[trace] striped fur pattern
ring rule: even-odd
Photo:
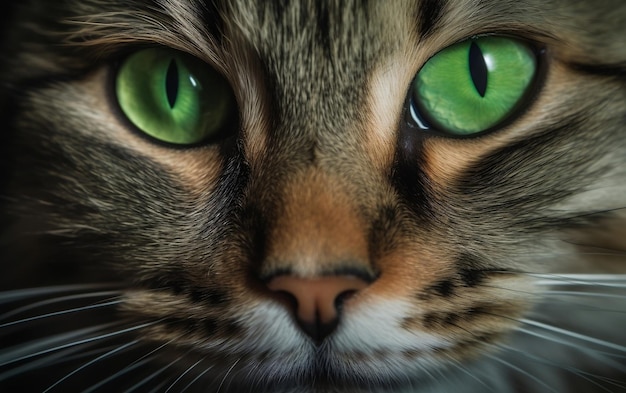
[[[619,0],[520,0],[277,1],[163,0],[25,0],[14,6],[3,38],[0,218],[0,387],[1,391],[310,392],[626,392],[626,4]],[[407,96],[412,79],[427,59],[447,46],[479,34],[513,35],[543,48],[541,85],[523,111],[499,129],[476,138],[454,139],[419,131],[407,119]],[[113,100],[112,77],[119,60],[136,49],[155,45],[174,48],[201,59],[228,79],[238,102],[238,123],[224,141],[191,149],[175,149],[148,141],[130,129]],[[319,347],[300,330],[288,305],[268,292],[263,281],[280,271],[311,278],[356,269],[377,279],[346,302],[338,328]]]

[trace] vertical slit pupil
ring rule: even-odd
[[[167,70],[165,82],[166,94],[169,105],[173,109],[176,103],[177,98],[178,94],[179,85],[178,68],[176,60],[172,59],[169,65]]]
[[[487,87],[488,71],[483,54],[479,46],[474,42],[472,42],[469,49],[469,71],[475,88],[481,97],[484,97],[486,92]]]

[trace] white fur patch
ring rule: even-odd
[[[400,327],[404,318],[414,314],[415,306],[406,301],[398,300],[381,300],[375,303],[371,302],[363,303],[347,311],[333,338],[333,343],[339,351],[346,352],[356,351],[363,352],[373,352],[379,350],[384,350],[390,352],[399,352],[407,350],[428,351],[436,347],[441,348],[449,347],[450,343],[437,336],[423,332],[409,331]]]

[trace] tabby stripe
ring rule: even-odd
[[[569,68],[575,71],[597,76],[614,77],[626,81],[626,63],[618,64],[589,64],[572,62],[568,64]]]
[[[224,9],[219,9],[217,1],[206,1],[201,5],[197,5],[203,25],[207,30],[216,43],[220,45],[224,43],[224,37],[225,25],[224,16],[226,13]]]
[[[445,5],[443,0],[422,0],[418,8],[418,31],[421,37],[425,38],[434,33],[439,27],[438,25],[442,16]]]
[[[423,170],[425,166],[424,157],[423,135],[418,134],[412,129],[402,128],[398,139],[394,164],[391,175],[392,182],[401,194],[407,205],[418,218],[422,219],[427,219],[431,216],[432,208],[431,198],[432,192],[429,186],[430,181],[427,175]]]

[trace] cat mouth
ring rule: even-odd
[[[213,354],[215,362],[209,361],[202,371],[209,370],[201,384],[212,385],[219,380],[222,384],[221,392],[233,392],[248,391],[252,385],[256,392],[306,391],[311,388],[320,392],[345,389],[349,391],[385,391],[403,386],[409,383],[417,385],[428,379],[428,373],[424,372],[430,354],[417,349],[408,349],[399,354],[382,349],[371,353],[363,351],[339,352],[329,344],[323,344],[313,350],[272,355],[268,353]],[[206,359],[206,355],[196,351],[195,357]],[[432,366],[428,366],[428,370],[432,371]]]
[[[478,337],[472,340],[461,341],[452,345],[443,345],[430,347],[408,346],[400,350],[386,348],[382,345],[375,348],[360,347],[353,345],[348,349],[342,342],[345,334],[340,331],[325,338],[318,345],[309,339],[294,340],[300,344],[277,352],[255,346],[250,335],[229,350],[219,346],[219,343],[199,348],[197,337],[191,337],[187,343],[177,346],[176,353],[185,353],[185,357],[202,359],[206,364],[203,369],[211,370],[205,374],[207,385],[219,380],[230,387],[220,390],[224,392],[235,392],[244,391],[255,385],[258,392],[275,392],[277,388],[284,389],[294,389],[315,387],[319,391],[332,388],[379,390],[391,389],[407,383],[407,377],[412,384],[428,378],[427,370],[432,371],[432,363],[442,364],[442,359],[474,350],[495,337]],[[265,338],[258,334],[257,340],[261,341]],[[150,335],[155,336],[154,330]]]
[[[512,327],[502,322],[502,318],[492,316],[487,310],[495,311],[495,305],[483,312],[474,304],[465,314],[458,308],[437,314],[425,309],[418,309],[407,300],[369,301],[360,305],[352,304],[335,326],[303,326],[283,304],[270,299],[242,302],[237,310],[223,311],[216,306],[204,307],[200,305],[180,307],[185,298],[159,291],[127,292],[125,309],[135,315],[139,314],[157,322],[142,331],[141,338],[158,343],[170,343],[177,356],[196,357],[211,371],[206,374],[207,381],[224,380],[236,387],[231,391],[239,391],[262,385],[286,387],[309,386],[338,386],[382,389],[408,379],[413,383],[427,378],[435,365],[447,365],[455,361],[472,358],[497,341]],[[327,335],[320,329],[332,329]],[[471,321],[474,330],[467,326]],[[159,304],[158,308],[149,305]]]

